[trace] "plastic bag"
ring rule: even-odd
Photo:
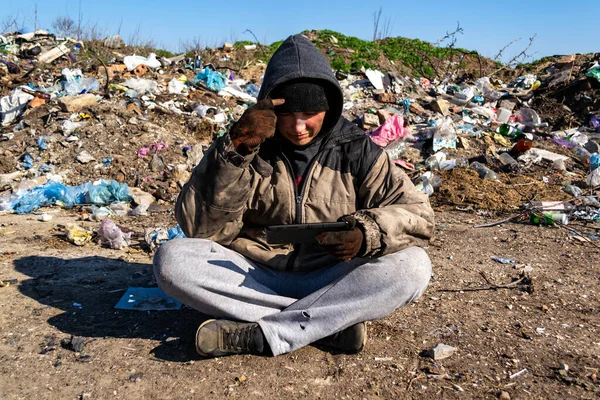
[[[529,74],[531,75],[526,75],[518,77],[517,79],[508,85],[508,87],[512,88],[516,88],[531,89],[537,79],[536,75]]]
[[[63,85],[63,89],[66,95],[73,96],[89,92],[91,90],[99,91],[99,81],[95,78],[78,78],[70,82],[65,82]]]
[[[449,117],[445,117],[436,127],[435,132],[433,136],[433,151],[436,152],[444,148],[455,149],[456,147],[457,137],[456,132],[453,126],[453,120]]]
[[[600,185],[600,168],[596,168],[589,173],[586,179],[586,184],[590,187],[595,187]]]
[[[65,120],[62,125],[63,134],[66,136],[71,134],[74,131],[81,127],[85,126],[87,122],[74,122],[69,120]]]
[[[2,97],[0,100],[0,121],[2,122],[2,126],[7,126],[17,119],[20,114],[26,108],[29,101],[35,97],[16,88],[11,95]]]
[[[476,80],[476,86],[483,96],[491,100],[497,100],[504,96],[505,92],[496,91],[491,85],[489,77],[483,77]]]
[[[408,129],[404,128],[404,118],[399,115],[395,115],[390,117],[386,122],[374,131],[370,135],[373,142],[382,147],[386,146],[390,143],[396,140],[404,138],[409,135]]]
[[[163,243],[178,238],[185,238],[186,236],[178,225],[174,227],[169,229],[159,228],[146,228],[145,231],[144,238],[146,242],[152,250],[154,249]]]
[[[72,243],[78,246],[82,246],[91,240],[93,232],[86,230],[86,229],[75,224],[67,224],[66,229],[67,239]]]
[[[10,208],[19,214],[27,214],[41,207],[59,204],[66,208],[70,208],[76,204],[84,204],[88,203],[99,204],[109,204],[114,202],[131,200],[126,184],[120,184],[116,181],[99,180],[93,183],[87,183],[77,186],[66,186],[53,180],[43,185],[34,187],[18,197],[13,201]]]
[[[125,201],[130,201],[131,197],[129,194],[128,186],[125,184],[121,184],[114,180],[109,181],[103,180],[98,180],[91,184],[85,184],[89,186],[85,198],[87,203],[98,204],[110,204],[114,202]]]
[[[168,93],[173,94],[180,94],[186,89],[186,85],[182,82],[176,78],[174,78],[169,82],[168,87]]]
[[[539,116],[536,111],[535,111],[530,108],[529,108],[524,107],[519,110],[520,118],[520,122],[521,122],[526,126],[535,127],[541,125],[541,120]]]
[[[178,238],[186,238],[186,237],[179,225],[177,225],[174,227],[169,229],[168,232],[168,240],[170,240]]]
[[[593,78],[600,82],[600,69],[596,68],[597,69],[592,69],[587,72],[586,72],[585,76],[591,78]]]
[[[122,85],[135,90],[137,92],[142,94],[148,92],[154,94],[160,94],[160,89],[157,82],[152,80],[141,78],[131,78],[122,83]]]
[[[133,55],[124,57],[123,62],[127,66],[128,71],[132,71],[134,69],[138,66],[143,64],[151,68],[157,68],[162,67],[160,63],[156,58],[156,54],[150,53],[147,58],[140,56]]]
[[[116,249],[120,250],[129,246],[132,234],[132,232],[124,233],[113,221],[106,217],[101,223],[98,232],[98,243],[101,245],[108,245],[112,249]]]
[[[260,89],[258,86],[252,83],[248,83],[245,88],[245,92],[251,96],[253,97],[257,97],[259,93]]]
[[[212,70],[208,67],[205,67],[204,71],[199,72],[193,79],[193,83],[196,84],[200,82],[204,82],[209,89],[217,92],[224,89],[226,87],[226,83],[225,79],[223,75],[217,72]]]

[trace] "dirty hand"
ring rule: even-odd
[[[284,103],[285,99],[271,99],[267,98],[248,108],[237,122],[233,126],[230,131],[230,137],[236,152],[242,155],[247,155],[251,153],[267,139],[274,135],[276,127],[276,116],[273,108]]]
[[[351,229],[346,231],[328,232],[323,232],[316,237],[317,243],[337,259],[341,261],[349,261],[357,255],[363,246],[364,242],[364,232],[357,226],[355,218],[351,216],[344,216],[339,220],[349,222]]]

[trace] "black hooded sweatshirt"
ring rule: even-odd
[[[288,38],[275,53],[269,62],[258,98],[260,100],[269,97],[276,87],[286,82],[303,78],[317,79],[325,89],[329,104],[329,108],[320,132],[310,143],[302,146],[295,145],[287,140],[278,131],[272,141],[277,146],[288,162],[296,184],[296,188],[300,193],[307,168],[319,151],[334,127],[340,118],[343,105],[343,97],[341,89],[326,59],[308,39],[301,35],[296,35]]]

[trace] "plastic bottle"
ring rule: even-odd
[[[512,114],[510,110],[503,108],[498,108],[496,115],[496,117],[497,121],[503,124],[506,124],[509,120]]]
[[[443,161],[439,163],[439,169],[442,170],[449,170],[453,169],[457,167],[462,168],[467,168],[469,165],[468,160],[464,158],[455,158],[457,159],[452,159]]]
[[[596,168],[589,173],[586,179],[586,184],[590,187],[595,187],[600,185],[600,167]]]
[[[499,133],[504,136],[514,139],[523,133],[522,132],[521,130],[515,127],[508,124],[503,124],[497,129],[497,133]]]
[[[600,167],[600,155],[598,154],[593,154],[590,158],[590,166],[592,170],[596,169]]]
[[[513,146],[509,152],[510,155],[514,157],[532,148],[533,144],[533,142],[528,140],[522,139],[521,139]]]
[[[541,214],[533,212],[530,215],[530,220],[533,224],[538,225],[552,225],[558,223],[563,225],[567,225],[569,223],[569,219],[567,214],[559,212],[545,212]]]
[[[586,165],[590,163],[591,153],[581,146],[577,145],[570,149],[579,160],[581,162]]]
[[[403,139],[398,139],[388,144],[384,149],[390,156],[392,160],[395,160],[400,159],[401,155],[405,152],[406,146],[406,144]]]
[[[473,169],[478,172],[480,178],[485,179],[497,179],[497,174],[482,164],[476,161],[470,164],[470,168]]]
[[[440,186],[442,182],[441,178],[440,178],[429,171],[427,171],[420,177],[419,177],[415,186],[417,190],[422,191],[426,193],[430,196],[434,193],[435,189],[436,189]]]
[[[569,212],[575,209],[575,206],[569,203],[558,201],[534,201],[530,202],[530,207],[537,209],[545,211],[552,211]]]
[[[499,155],[500,161],[501,161],[503,165],[510,165],[511,168],[515,168],[518,167],[518,163],[510,154],[505,152]]]
[[[545,124],[542,124],[539,115],[533,110],[531,108],[523,107],[519,111],[521,117],[520,119],[523,124],[530,127],[535,127],[542,126]]]
[[[429,169],[433,170],[436,169],[440,169],[440,164],[445,161],[446,161],[446,154],[443,152],[439,151],[426,159],[425,162]]]
[[[576,197],[581,196],[583,193],[582,189],[576,186],[572,185],[566,185],[562,190]]]

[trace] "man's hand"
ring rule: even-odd
[[[273,108],[284,103],[285,99],[271,99],[267,98],[248,108],[237,122],[233,126],[230,131],[230,137],[237,153],[243,155],[247,155],[251,153],[267,139],[274,135],[276,128],[276,116]]]
[[[364,242],[364,234],[360,228],[356,224],[355,218],[351,216],[343,216],[340,220],[348,222],[352,228],[347,231],[327,232],[323,232],[316,237],[318,244],[340,261],[349,261],[357,255],[363,246]]]

